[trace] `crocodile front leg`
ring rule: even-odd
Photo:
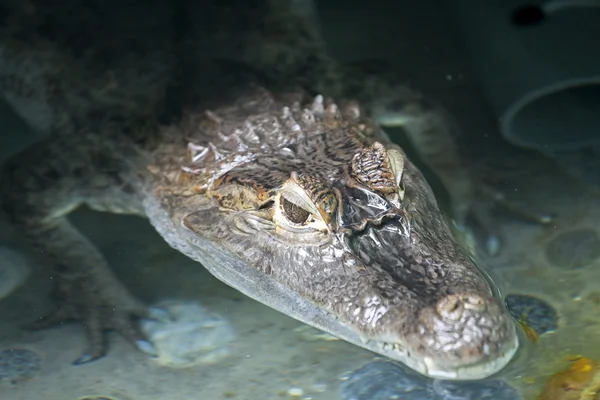
[[[88,343],[87,348],[74,364],[80,364],[102,357],[106,352],[105,330],[115,330],[147,352],[152,348],[137,328],[136,319],[148,315],[148,307],[131,295],[110,269],[105,259],[92,243],[68,221],[67,214],[80,205],[87,204],[94,208],[115,212],[141,214],[138,198],[134,191],[134,185],[122,171],[126,171],[125,163],[112,156],[107,144],[98,140],[94,135],[83,132],[75,136],[57,135],[49,136],[38,144],[12,157],[2,169],[0,179],[2,198],[0,203],[12,221],[37,253],[47,259],[52,267],[52,279],[58,307],[53,313],[35,322],[33,328],[42,328],[64,320],[79,320],[84,327]]]

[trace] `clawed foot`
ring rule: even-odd
[[[486,238],[485,245],[485,249],[488,254],[493,256],[497,255],[501,248],[501,242],[495,222],[492,217],[495,209],[500,208],[520,219],[542,225],[548,225],[554,221],[554,216],[533,211],[507,199],[503,193],[486,184],[481,184],[478,189],[479,199],[471,206],[470,213],[479,227],[482,229]],[[465,229],[459,225],[460,230]]]
[[[128,294],[115,298],[113,293],[109,300],[102,301],[97,299],[86,298],[83,304],[72,301],[62,301],[59,307],[49,314],[30,324],[25,328],[35,330],[45,329],[69,321],[81,321],[85,331],[87,342],[87,346],[84,352],[72,364],[77,365],[85,364],[104,357],[107,352],[107,346],[106,335],[107,331],[114,331],[120,334],[141,351],[151,356],[156,356],[156,351],[153,344],[147,340],[139,327],[139,320],[143,318],[164,321],[170,319],[168,313],[161,309],[148,307]]]

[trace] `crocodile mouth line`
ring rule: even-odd
[[[499,372],[512,360],[519,348],[518,338],[516,336],[514,341],[506,344],[502,352],[492,357],[479,359],[471,363],[464,364],[454,367],[445,367],[438,365],[434,359],[428,356],[421,358],[412,356],[409,350],[401,344],[374,340],[370,340],[365,343],[365,346],[372,349],[377,348],[379,353],[383,354],[391,360],[405,365],[425,376],[436,379],[451,380],[477,380],[486,378]]]

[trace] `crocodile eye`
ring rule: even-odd
[[[287,200],[282,196],[280,204],[284,214],[292,223],[298,224],[302,224],[306,222],[310,216],[309,212]]]

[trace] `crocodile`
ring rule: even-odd
[[[502,369],[519,347],[514,322],[485,277],[452,234],[425,179],[399,147],[391,143],[379,127],[361,114],[358,104],[337,105],[318,96],[308,103],[295,93],[278,96],[259,86],[235,97],[231,103],[214,109],[190,108],[176,124],[160,127],[153,124],[110,121],[75,136],[55,134],[10,160],[2,169],[3,206],[39,251],[54,259],[58,294],[65,303],[43,324],[71,318],[83,319],[90,344],[81,362],[104,354],[102,329],[115,329],[135,341],[141,340],[131,326],[131,316],[147,316],[145,307],[129,295],[110,270],[100,252],[66,220],[67,213],[83,203],[96,210],[144,215],[171,246],[203,265],[219,279],[252,298],[336,336],[399,361],[427,376],[451,379],[481,379]],[[139,134],[116,134],[135,130]]]
[[[285,88],[245,77],[208,89],[212,77],[198,65],[193,69],[202,80],[175,93],[183,112],[145,112],[155,105],[137,104],[124,112],[75,111],[76,116],[52,128],[39,142],[8,160],[0,171],[1,206],[36,251],[50,260],[57,311],[33,324],[39,329],[72,318],[84,324],[88,346],[75,364],[90,362],[106,354],[105,330],[115,330],[144,351],[151,347],[133,320],[155,316],[154,311],[130,294],[92,242],[68,222],[69,213],[83,204],[95,210],[145,216],[169,245],[196,261],[222,281],[250,297],[303,322],[401,363],[431,378],[480,380],[501,370],[513,357],[519,344],[515,326],[494,285],[453,234],[428,183],[400,146],[391,142],[378,123],[369,117],[375,108],[373,104],[312,94],[310,88]],[[78,103],[63,95],[62,108]],[[38,98],[38,104],[50,105],[52,98]],[[31,72],[26,68],[12,68],[23,76]]]

